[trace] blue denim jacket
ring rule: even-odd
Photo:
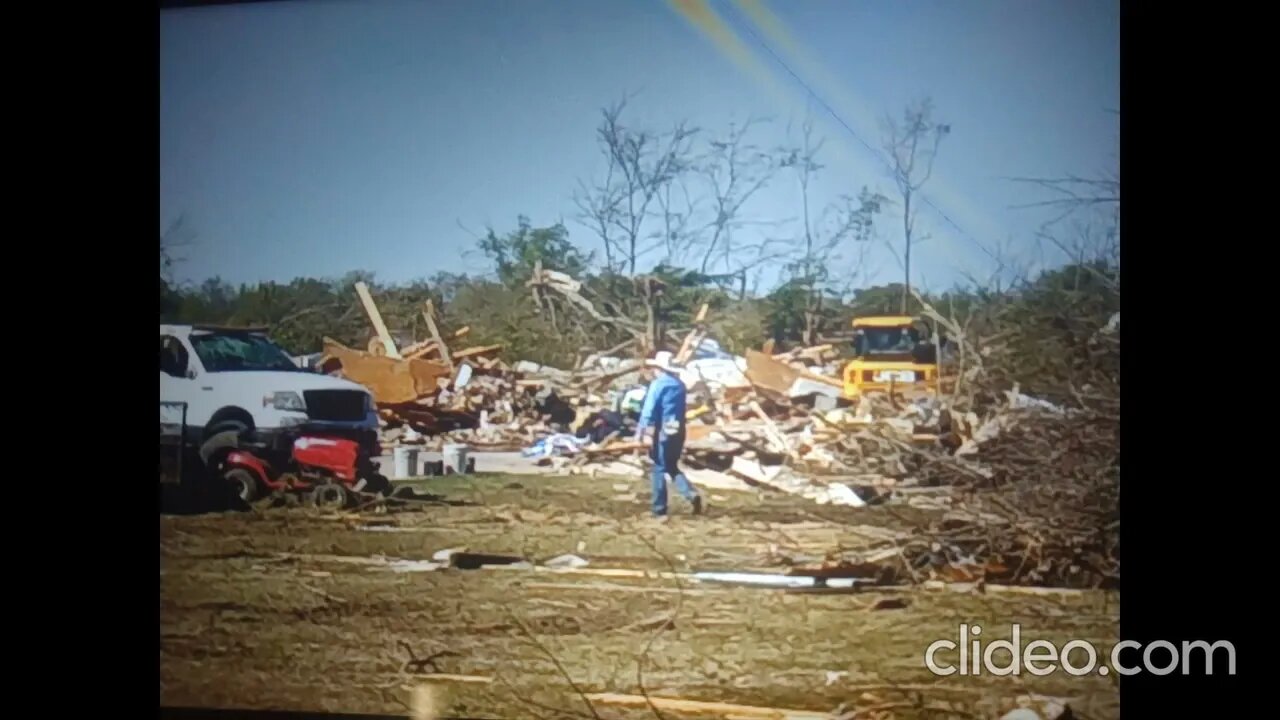
[[[674,375],[664,372],[659,372],[658,377],[649,385],[644,399],[639,422],[639,430],[650,427],[656,428],[655,434],[660,438],[683,437],[685,433],[686,389],[682,381]]]

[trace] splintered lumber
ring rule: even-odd
[[[461,338],[467,335],[470,330],[470,326],[464,326],[456,331],[453,336],[456,339]]]
[[[798,353],[799,357],[807,358],[815,360],[820,360],[826,354],[836,350],[833,344],[824,344],[822,345],[814,346],[803,349]]]
[[[326,354],[335,358],[341,363],[343,375],[354,382],[363,385],[371,391],[379,404],[392,405],[412,402],[424,396],[435,396],[439,390],[438,379],[450,377],[450,369],[443,364],[425,360],[374,356],[370,354],[346,347],[327,336],[324,340],[324,350]]]
[[[405,359],[414,359],[425,358],[430,355],[439,353],[440,348],[434,341],[430,340],[416,346],[414,346],[414,350],[402,352]]]
[[[641,442],[631,441],[623,441],[609,444],[602,447],[587,447],[580,451],[580,454],[588,457],[613,455],[618,454],[624,454],[632,452],[647,450],[648,446]]]
[[[747,378],[754,386],[776,394],[786,396],[792,393],[798,380],[807,380],[822,384],[843,391],[843,382],[839,379],[795,368],[782,361],[785,356],[771,356],[748,348],[746,354],[747,368],[745,374]]]
[[[929,580],[920,584],[923,589],[929,591],[972,592],[984,592],[990,594],[1009,594],[1043,596],[1083,596],[1095,591],[1090,589],[1043,586],[1003,585],[981,584],[974,582],[947,582],[939,580]]]
[[[694,442],[708,438],[711,434],[718,429],[714,426],[702,424],[692,424],[686,426],[686,441],[690,442]]]
[[[615,370],[601,375],[589,376],[575,380],[575,384],[581,389],[587,390],[612,381],[621,377],[639,372],[642,368],[639,366],[634,366]]]
[[[686,364],[706,336],[705,319],[710,306],[704,302],[694,320],[694,327],[685,338],[674,359],[677,364]]]
[[[688,582],[693,582],[696,577],[691,573],[674,573],[667,571],[620,568],[566,567],[552,567],[543,565],[529,566],[517,564],[484,565],[483,570],[547,573],[577,575],[585,575],[605,577],[662,580],[673,580],[677,579]]]
[[[826,384],[839,389],[843,391],[844,386],[842,380],[819,374],[807,371],[800,371],[800,378]]]
[[[643,709],[654,708],[675,712],[725,715],[760,720],[834,720],[835,716],[828,712],[743,705],[719,702],[709,702],[651,696],[611,693],[586,694],[587,699],[593,703]]]
[[[746,353],[747,369],[745,373],[748,379],[753,385],[782,395],[786,395],[795,381],[800,376],[800,372],[768,355],[749,349]]]
[[[454,353],[452,357],[456,360],[478,356],[491,354],[500,351],[503,347],[502,343],[493,345],[473,347]]]
[[[412,357],[415,353],[419,353],[429,348],[434,347],[434,340],[428,339],[427,340],[419,341],[400,349],[401,356],[405,358]],[[378,354],[371,347],[369,351]]]
[[[785,437],[780,431],[777,426],[773,421],[764,411],[757,401],[752,400],[749,405],[750,409],[762,420],[765,426],[766,433],[772,442],[777,445],[779,450],[786,453],[794,459],[798,460],[799,457],[787,442]]]
[[[608,583],[577,583],[523,582],[521,587],[531,589],[567,590],[596,592],[600,591],[627,592],[651,594],[666,594],[704,595],[727,591],[722,588],[701,588],[697,589],[685,587],[656,587],[649,585],[624,585]]]
[[[355,288],[362,304],[367,314],[386,350],[387,356],[391,358],[400,358],[399,352],[370,293],[366,283],[360,281],[355,284]]]
[[[438,347],[441,357],[446,365],[452,369],[453,365],[453,361],[450,357],[449,351],[440,334],[434,319],[434,308],[432,299],[428,299],[425,303],[423,314],[432,338]]]
[[[820,363],[824,359],[828,357],[836,357],[838,354],[833,344],[822,344],[803,348],[799,348],[783,353],[775,355],[775,359],[789,362],[801,359],[809,360],[813,362]]]
[[[487,684],[493,682],[493,678],[485,676],[453,674],[441,673],[431,673],[427,674],[417,674],[413,675],[414,680],[447,682],[478,683]]]

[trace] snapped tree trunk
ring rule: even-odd
[[[911,193],[907,191],[904,196],[904,286],[901,301],[900,314],[907,315],[908,301],[911,291],[910,271],[912,238],[911,215]]]

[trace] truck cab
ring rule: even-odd
[[[270,340],[263,330],[194,325],[160,325],[160,378],[161,424],[180,425],[183,446],[201,447],[216,436],[235,431],[244,443],[270,451],[288,451],[298,437],[315,432],[356,440],[367,453],[377,450],[378,419],[372,394],[361,385],[300,368],[284,350]]]
[[[930,330],[921,319],[906,315],[879,315],[855,318],[852,322],[854,332],[852,360],[845,366],[843,373],[843,394],[849,398],[856,398],[869,391],[889,391],[906,396],[915,396],[927,394],[936,387],[938,380],[937,350],[930,340]]]

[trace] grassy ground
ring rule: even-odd
[[[596,567],[675,570],[784,569],[786,560],[869,546],[890,530],[906,531],[926,514],[908,509],[823,507],[796,498],[713,492],[708,515],[694,519],[676,496],[671,523],[660,526],[647,517],[647,489],[641,480],[545,477],[475,476],[432,479],[423,484],[442,504],[351,519],[299,508],[161,519],[161,696],[163,704],[405,714],[424,671],[484,676],[492,682],[429,681],[443,716],[505,717],[654,717],[653,712],[587,703],[576,693],[625,693],[807,710],[876,710],[884,717],[998,716],[1027,692],[1069,698],[1078,716],[1118,718],[1118,693],[1112,677],[1074,677],[1060,670],[1044,677],[934,676],[923,664],[924,649],[936,639],[958,640],[960,622],[981,625],[984,643],[1009,637],[1011,624],[1019,623],[1022,642],[1088,640],[1105,653],[1116,640],[1119,608],[1117,595],[1017,596],[920,590],[829,595],[695,584],[685,581],[502,570],[396,572],[368,557],[427,559],[445,547],[520,556],[536,561],[575,552]],[[439,653],[435,663],[406,669],[406,661]],[[899,599],[904,607],[875,608],[885,598]]]

